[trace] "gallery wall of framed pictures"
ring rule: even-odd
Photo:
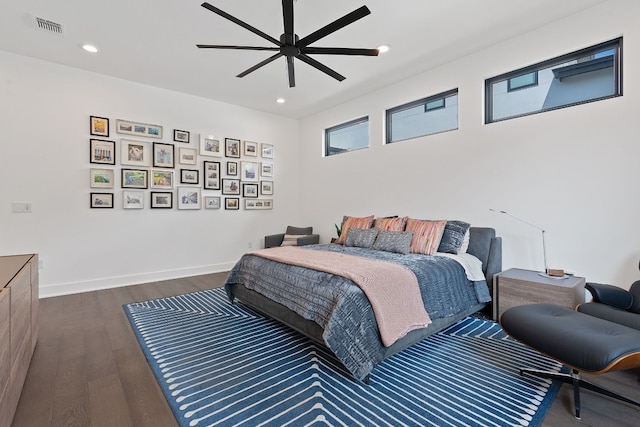
[[[202,133],[192,137],[190,130],[173,129],[173,141],[166,141],[163,126],[120,119],[115,119],[115,132],[111,132],[111,120],[107,117],[90,115],[89,148],[90,208],[113,208],[121,203],[122,209],[131,210],[159,209],[198,210],[264,210],[273,208],[274,182],[274,148],[272,144]]]

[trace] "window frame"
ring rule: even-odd
[[[367,144],[366,146],[339,152],[330,153],[331,144],[330,146],[330,134],[332,131],[336,131],[348,128],[352,126],[359,125],[365,123],[369,123],[369,115],[341,123],[337,125],[331,126],[324,129],[324,156],[326,157],[335,155],[367,148],[370,146],[370,136],[368,131],[367,134]]]
[[[622,60],[623,37],[619,37],[614,39],[585,48],[528,66],[499,75],[485,80],[485,124],[493,123],[541,113],[565,108],[612,98],[618,97],[623,95]],[[497,119],[493,119],[493,106],[492,85],[499,82],[505,81],[509,82],[511,78],[517,77],[545,69],[594,54],[607,48],[614,49],[613,71],[614,75],[614,92],[613,94],[546,108]],[[520,87],[515,90],[523,89],[526,87]]]
[[[446,108],[447,107],[446,99],[452,96],[459,94],[459,89],[455,88],[433,95],[423,98],[390,108],[385,111],[385,145],[404,141],[450,131],[459,129],[457,128],[442,131],[415,136],[408,138],[392,141],[392,136],[393,126],[391,118],[392,115],[398,112],[421,106],[424,106],[424,113]],[[430,108],[428,106],[429,104],[439,100],[443,100],[443,105]]]

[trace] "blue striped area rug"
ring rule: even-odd
[[[560,370],[561,366],[507,337],[496,323],[470,317],[383,362],[372,372],[370,386],[357,382],[327,350],[279,323],[265,318],[239,304],[231,305],[222,288],[126,305],[125,309],[142,348],[180,426],[539,426],[557,392],[559,385],[544,379],[520,377],[518,368],[525,366],[540,369]]]

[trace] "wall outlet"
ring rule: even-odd
[[[12,207],[12,213],[31,213],[32,211],[32,204],[29,202],[12,202],[11,209]]]
[[[248,243],[248,248],[251,249],[252,249],[253,245],[253,244],[250,240]]]
[[[43,269],[45,267],[45,263],[43,258],[39,258],[38,261],[38,267],[39,269]]]

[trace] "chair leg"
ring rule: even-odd
[[[640,407],[640,402],[634,401],[614,392],[601,387],[597,385],[581,379],[579,370],[573,369],[571,373],[552,372],[533,369],[524,369],[524,368],[519,370],[521,375],[528,374],[537,377],[561,381],[561,382],[573,385],[574,393],[574,403],[575,415],[577,419],[580,419],[580,387],[602,394],[609,397],[614,398],[633,405]]]

